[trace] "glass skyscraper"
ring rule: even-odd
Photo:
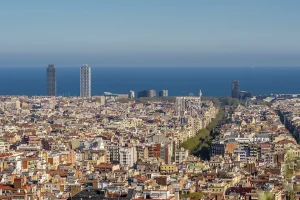
[[[239,80],[233,80],[232,82],[232,86],[231,90],[232,88],[231,94],[232,98],[240,99],[239,98],[240,88],[240,84]]]
[[[80,72],[80,97],[84,98],[91,97],[91,68],[86,64],[85,64],[81,67]]]
[[[47,96],[56,96],[56,72],[55,65],[51,64],[49,66],[48,64],[47,71]]]

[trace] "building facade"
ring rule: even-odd
[[[186,161],[187,157],[188,159],[189,154],[188,150],[184,149],[185,148],[181,148],[176,150],[175,151],[175,163],[178,164],[182,163],[182,162]]]
[[[159,92],[159,96],[162,97],[167,97],[168,95],[168,90],[162,90]]]
[[[86,64],[85,64],[81,67],[80,72],[80,97],[84,98],[91,97],[91,68]]]
[[[55,65],[51,64],[49,66],[48,64],[47,71],[47,96],[56,96],[56,72]]]
[[[137,160],[137,154],[136,147],[120,147],[119,151],[120,165],[122,166],[133,167]]]
[[[186,113],[191,114],[189,115],[199,114],[199,113],[201,110],[201,97],[199,96],[186,96],[182,97],[176,97],[176,105],[175,103],[176,109],[176,114],[181,116],[185,114]]]
[[[130,90],[129,94],[129,98],[133,99],[134,97],[135,99],[135,92],[131,90]]]
[[[217,142],[213,142],[210,147],[210,152],[211,156],[220,155],[222,155],[223,156],[225,152],[225,145],[222,143]]]
[[[138,94],[138,96],[139,98],[144,97],[155,97],[156,95],[156,91],[154,90],[142,90],[144,91],[140,91]]]
[[[115,145],[108,145],[106,146],[105,147],[106,151],[107,149],[109,159],[110,161],[110,163],[114,163],[115,165],[115,163],[119,164],[119,146]]]
[[[231,90],[232,88],[231,94],[232,98],[240,99],[239,98],[240,92],[240,84],[239,80],[233,80],[232,82],[232,86]]]

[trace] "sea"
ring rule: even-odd
[[[92,95],[101,95],[105,92],[122,93],[128,93],[130,89],[136,92],[147,89],[155,89],[157,92],[163,89],[169,90],[169,96],[183,96],[191,94],[198,95],[200,88],[204,96],[230,96],[231,92],[231,80],[240,80],[240,90],[251,91],[253,95],[274,94],[296,94],[300,93],[300,68],[294,67],[178,67],[174,68],[170,67],[96,67],[91,66],[92,81]],[[24,95],[33,96],[46,94],[46,66],[40,67],[24,67],[0,67],[0,95]],[[64,67],[56,66],[57,80],[57,94],[61,96],[79,96],[80,73],[79,73],[80,67]]]

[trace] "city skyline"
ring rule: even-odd
[[[206,96],[231,96],[231,80],[241,80],[241,91],[246,91],[251,92],[253,96],[267,94],[299,94],[299,88],[300,82],[298,78],[300,72],[300,68],[274,68],[270,69],[266,68],[217,68],[217,71],[213,68],[173,68],[171,74],[169,68],[116,68],[93,68],[93,73],[91,74],[93,91],[91,95],[100,95],[108,91],[115,93],[122,94],[127,93],[131,90],[135,91],[137,96],[138,92],[147,89],[154,89],[157,91],[168,88],[170,96],[180,96],[189,95],[189,93],[198,94],[200,87]],[[0,80],[0,95],[26,95],[33,96],[38,95],[42,96],[46,95],[47,79],[47,70],[46,72],[47,64],[42,68],[10,68],[0,69],[2,77]],[[56,65],[57,96],[80,96],[80,89],[79,84],[80,79],[79,74],[80,64],[73,68],[64,68]]]
[[[3,20],[2,26],[0,54],[0,67],[21,66],[43,66],[49,62],[53,62],[60,66],[75,66],[79,63],[89,62],[92,66],[107,67],[121,66],[152,67],[185,67],[192,66],[196,67],[209,66],[299,66],[300,60],[300,43],[298,36],[300,32],[299,23],[300,16],[298,9],[300,2],[296,1],[283,2],[278,0],[272,1],[256,1],[243,2],[234,0],[228,1],[213,1],[205,2],[192,0],[188,2],[178,1],[166,1],[162,2],[157,0],[144,2],[131,0],[126,2],[118,1],[107,3],[99,1],[60,1],[42,2],[34,0],[23,2],[6,1],[0,3],[0,16]]]
[[[218,1],[180,0],[120,0],[110,1],[88,0],[54,0],[50,1],[30,0],[22,1],[0,1],[0,21],[1,25],[0,54],[0,200],[48,200],[52,199],[77,200],[249,200],[257,199],[280,200],[300,199],[300,42],[299,38],[300,30],[300,1],[264,0],[241,1],[237,0]]]

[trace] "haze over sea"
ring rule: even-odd
[[[263,94],[296,93],[300,93],[300,68],[294,67],[198,67],[180,67],[174,68],[166,67],[162,68],[154,67],[119,67],[107,68],[90,66],[92,67],[92,95],[101,95],[105,92],[122,93],[128,93],[130,89],[136,92],[146,89],[154,89],[158,91],[162,89],[169,89],[169,96],[187,95],[190,93],[198,94],[200,88],[205,96],[230,96],[231,90],[231,81],[234,79],[240,80],[241,90],[252,91],[254,95]],[[1,77],[0,82],[0,95],[46,95],[46,66],[42,67],[1,67],[0,70]],[[64,67],[56,66],[57,80],[57,91],[58,95],[71,96],[79,96],[79,72],[80,66],[76,67]]]

